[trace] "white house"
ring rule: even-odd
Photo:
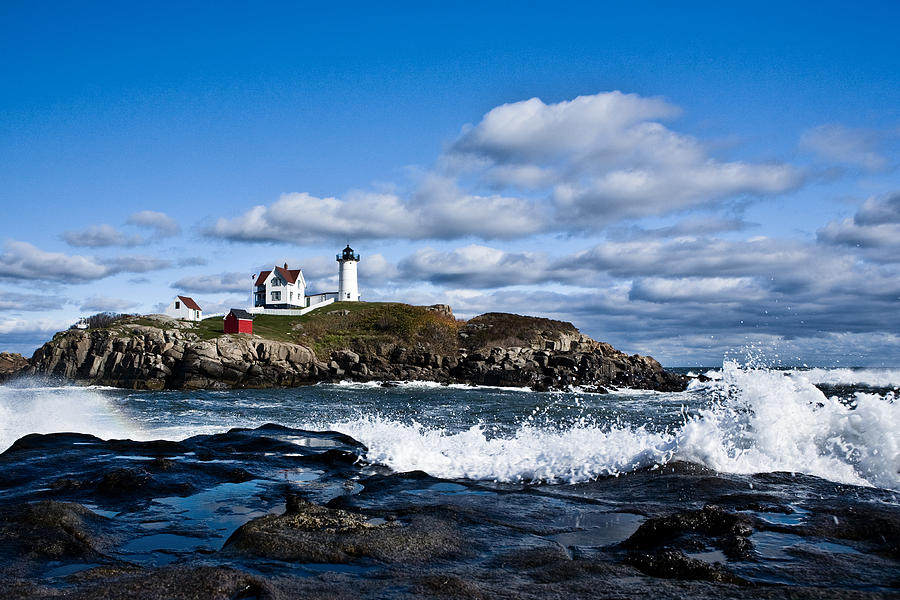
[[[339,290],[335,292],[327,292],[311,294],[306,294],[306,282],[301,269],[289,269],[287,263],[280,267],[276,266],[272,269],[260,272],[253,286],[253,306],[260,309],[293,310],[308,308],[327,301],[360,301],[360,296],[357,283],[357,264],[361,258],[348,246],[336,257],[339,264]]]
[[[283,267],[276,266],[271,270],[260,272],[254,285],[254,306],[273,309],[298,309],[306,307],[306,283],[301,269],[289,269],[286,262]]]
[[[202,309],[192,298],[183,296],[177,296],[165,311],[165,314],[176,318],[199,322],[202,318]]]

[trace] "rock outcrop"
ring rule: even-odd
[[[347,379],[362,381],[423,380],[451,383],[528,387],[540,390],[587,385],[600,392],[611,385],[666,391],[685,389],[685,378],[665,371],[654,358],[622,353],[611,346],[585,336],[569,323],[501,313],[491,313],[472,319],[453,333],[453,337],[432,344],[395,338],[375,344],[347,342],[347,347],[332,351],[322,361],[308,345],[271,340],[248,334],[222,335],[203,340],[189,324],[159,315],[141,318],[140,324],[127,321],[103,329],[71,330],[59,333],[32,356],[29,369],[32,374],[59,377],[84,383],[135,389],[210,389],[286,387]],[[453,322],[449,306],[436,306],[428,309]]]
[[[134,389],[207,389],[287,387],[314,383],[328,376],[328,366],[317,362],[311,350],[304,346],[279,342],[245,334],[227,335],[204,341],[195,333],[184,330],[184,324],[176,320],[157,316],[154,320],[160,327],[144,325],[122,325],[96,330],[70,330],[56,334],[52,340],[37,350],[31,360],[30,374],[59,377],[84,383]]]
[[[2,352],[0,355],[0,382],[13,378],[25,372],[29,369],[30,365],[29,361],[19,354],[14,353]]]

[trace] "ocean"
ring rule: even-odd
[[[466,534],[476,540],[513,510],[522,535],[504,530],[503,540],[457,562],[429,557],[423,564],[446,571],[454,564],[488,595],[498,556],[550,546],[565,550],[561,560],[589,560],[609,565],[631,565],[619,584],[643,572],[648,591],[661,576],[639,558],[672,551],[738,577],[747,584],[885,593],[899,589],[897,539],[887,539],[900,530],[900,369],[767,369],[727,362],[721,367],[690,372],[698,377],[680,394],[620,389],[602,395],[577,389],[561,392],[421,383],[344,383],[275,390],[185,391],[146,392],[97,387],[56,386],[25,379],[0,387],[0,468],[0,501],[5,505],[51,498],[79,502],[111,520],[123,541],[101,559],[60,559],[22,576],[69,590],[73,575],[116,560],[152,569],[196,561],[242,569],[259,577],[313,577],[319,585],[350,581],[376,596],[399,597],[416,588],[409,572],[393,582],[395,593],[378,586],[386,558],[376,554],[330,565],[311,560],[260,560],[240,557],[215,558],[238,527],[251,519],[283,512],[284,495],[294,493],[313,502],[376,514],[447,505],[478,512]],[[748,551],[732,552],[719,534],[694,527],[637,554],[627,540],[646,522],[710,507],[720,507],[748,522]],[[147,466],[164,456],[201,469],[222,461],[249,474],[233,481],[194,479],[181,491],[152,487],[169,476]],[[130,468],[150,482],[139,502],[90,487],[112,468]],[[888,538],[855,527],[852,515],[877,515]],[[833,561],[866,561],[867,568],[844,578],[834,572]],[[13,445],[22,436],[60,431],[97,437],[31,436],[34,443]],[[254,436],[252,452],[226,436]],[[350,460],[322,459],[330,448],[342,450]],[[162,449],[157,439],[180,443]]]

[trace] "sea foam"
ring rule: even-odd
[[[88,433],[103,438],[122,438],[139,439],[140,431],[122,415],[116,405],[103,393],[105,388],[68,386],[50,387],[26,379],[18,381],[16,385],[0,385],[0,453],[21,437],[31,433],[50,433],[69,432]]]
[[[531,480],[577,482],[607,475],[617,475],[678,460],[694,462],[722,472],[743,474],[780,471],[805,473],[844,483],[900,489],[900,405],[893,395],[857,394],[851,402],[828,397],[806,380],[785,375],[782,371],[743,368],[734,362],[726,362],[718,379],[705,385],[712,400],[708,407],[686,415],[682,424],[661,432],[626,424],[594,422],[588,415],[572,426],[564,427],[524,420],[513,435],[493,436],[489,426],[475,425],[460,433],[401,421],[382,416],[331,423],[327,426],[352,436],[368,446],[367,459],[399,471],[422,470],[438,477],[514,481]]]

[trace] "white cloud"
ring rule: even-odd
[[[753,165],[742,163],[722,163],[707,161],[674,169],[649,168],[611,171],[597,177],[585,184],[559,184],[555,191],[559,218],[570,223],[572,227],[590,227],[620,221],[677,212],[743,193],[760,194],[781,192],[795,187],[799,181],[796,170],[786,165]]]
[[[249,293],[253,282],[249,272],[227,272],[218,274],[186,277],[182,278],[172,284],[172,288],[189,293],[195,292],[211,294],[221,292]]]
[[[135,309],[140,303],[124,299],[95,295],[84,300],[79,308],[83,311],[96,313],[97,312],[114,312],[118,313],[125,312]]]
[[[482,196],[463,194],[451,180],[434,176],[427,176],[411,201],[404,202],[397,195],[355,192],[348,195],[346,199],[316,197],[306,193],[283,194],[274,204],[257,206],[240,216],[232,219],[220,218],[206,233],[211,236],[236,241],[305,243],[387,238],[424,239],[449,239],[472,236],[487,238],[510,238],[529,234],[542,229],[542,221],[536,209],[526,201],[497,195]]]
[[[895,193],[880,197],[871,197],[865,200],[854,217],[854,221],[860,225],[900,224],[900,191]]]
[[[170,261],[149,256],[135,256],[127,255],[106,259],[44,251],[27,242],[8,240],[4,245],[4,251],[0,256],[0,279],[17,279],[51,281],[66,283],[79,283],[96,280],[119,273],[128,272],[139,273],[171,267]]]
[[[83,230],[77,231],[67,231],[63,233],[63,238],[69,245],[79,247],[135,246],[145,243],[142,237],[134,235],[128,235],[106,224],[100,224],[91,226]]]
[[[880,152],[883,136],[877,132],[863,129],[854,129],[835,124],[819,125],[807,131],[801,136],[800,146],[814,152],[827,160],[859,166],[870,171],[877,171],[887,167],[887,160]]]
[[[61,308],[66,300],[57,296],[49,296],[45,294],[17,293],[4,291],[0,291],[0,310],[18,312],[34,312],[54,310]]]
[[[131,214],[126,222],[129,224],[153,229],[157,237],[167,237],[175,235],[180,232],[180,227],[176,221],[164,213],[150,210],[145,210]]]
[[[0,334],[5,335],[42,334],[50,334],[68,328],[73,322],[69,320],[51,319],[31,319],[27,320],[19,319],[10,319],[0,319]]]
[[[424,280],[443,285],[458,285],[471,288],[493,288],[514,285],[540,283],[548,278],[548,262],[546,256],[532,253],[509,253],[500,249],[477,245],[470,245],[447,252],[441,252],[429,247],[419,250],[402,261],[399,267],[406,280]]]
[[[108,275],[124,272],[141,273],[165,269],[172,266],[172,262],[168,260],[146,255],[125,255],[112,258],[104,259],[101,262],[108,267]]]
[[[748,277],[696,277],[674,278],[650,277],[639,279],[634,281],[629,295],[630,299],[652,302],[698,302],[709,303],[757,301],[765,298],[770,292]]]
[[[614,91],[547,105],[537,98],[492,108],[475,126],[468,126],[438,159],[436,169],[416,176],[408,193],[352,191],[343,197],[317,197],[307,193],[286,193],[270,205],[257,205],[238,217],[220,218],[205,231],[208,236],[237,241],[307,244],[322,241],[378,239],[438,240],[475,238],[484,240],[520,238],[547,232],[588,232],[618,221],[674,213],[697,207],[707,207],[737,196],[777,194],[800,186],[804,176],[791,165],[722,162],[709,155],[701,143],[693,137],[675,132],[654,120],[677,116],[680,109],[662,100]]]
[[[453,147],[453,153],[482,155],[502,163],[526,163],[539,162],[560,157],[565,158],[620,154],[628,148],[620,133],[636,125],[651,119],[669,118],[679,114],[679,109],[658,98],[643,98],[637,95],[614,92],[578,97],[573,100],[547,105],[538,98],[501,105],[488,112],[476,126],[466,128]]]
[[[479,124],[465,130],[441,164],[455,173],[476,172],[488,183],[550,191],[555,204],[556,230],[584,230],[626,219],[666,214],[718,202],[740,195],[768,195],[794,189],[802,183],[802,174],[791,165],[717,161],[693,137],[675,132],[652,120],[677,115],[677,109],[661,100],[610,92],[547,105],[537,98],[498,107],[487,113]]]
[[[867,198],[853,217],[829,223],[817,231],[818,240],[827,245],[857,248],[864,252],[868,259],[874,262],[900,262],[900,192],[891,195]]]
[[[70,283],[74,283],[95,280],[106,276],[110,273],[110,269],[93,258],[79,255],[72,256],[61,253],[43,251],[28,242],[9,240],[4,245],[4,251],[0,256],[0,278],[47,280],[54,280]]]

